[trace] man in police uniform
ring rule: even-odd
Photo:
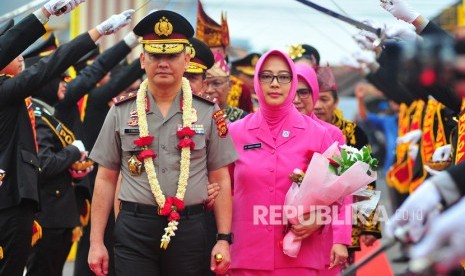
[[[204,202],[207,198],[207,184],[217,182],[220,186],[220,192],[215,202],[214,207],[218,227],[217,242],[210,255],[211,267],[216,273],[222,274],[226,272],[230,264],[229,245],[232,241],[231,227],[232,207],[230,180],[227,165],[238,158],[227,131],[222,113],[217,105],[194,95],[192,106],[196,114],[191,128],[196,131],[192,139],[196,144],[191,150],[188,183],[184,200],[185,207],[180,213],[179,225],[166,250],[160,248],[160,241],[168,222],[167,217],[160,215],[144,165],[142,170],[134,170],[138,161],[136,157],[142,150],[133,143],[139,138],[139,120],[136,109],[136,96],[131,96],[120,101],[110,110],[90,157],[99,164],[92,204],[92,214],[91,245],[89,255],[89,266],[97,276],[107,274],[108,254],[103,242],[104,229],[113,202],[118,175],[122,175],[121,189],[118,197],[122,202],[114,232],[116,274],[129,275],[137,271],[137,275],[203,275],[203,268],[200,264],[205,260],[206,239],[204,212]],[[182,123],[182,94],[181,89],[183,72],[188,68],[190,56],[184,49],[195,31],[185,18],[171,11],[161,10],[150,13],[134,29],[136,35],[142,36],[143,52],[140,57],[142,67],[146,72],[149,93],[141,89],[139,93],[145,93],[148,132],[155,137],[146,150],[152,150],[156,155],[153,159],[158,180],[163,196],[170,197],[175,196],[181,169],[180,165],[181,155],[177,146],[179,142],[176,133]]]
[[[214,57],[212,52],[206,44],[199,40],[193,37],[189,39],[189,45],[187,48],[191,58],[188,69],[185,71],[184,76],[189,80],[193,93],[197,95],[202,95],[206,88],[204,85],[204,81],[206,77],[206,71],[212,67],[214,63]]]

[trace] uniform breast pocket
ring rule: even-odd
[[[194,149],[191,150],[191,159],[196,159],[206,155],[206,144],[205,137],[206,136],[197,134],[192,137],[192,138],[195,144]],[[180,150],[178,146],[180,141],[180,140],[176,135],[172,135],[170,138],[171,142],[171,147],[175,149],[178,155],[179,153],[180,155]]]
[[[134,140],[138,139],[140,137],[137,135],[121,135],[121,141],[122,155],[125,156],[131,155],[136,152],[140,152],[140,148],[135,144],[134,145]]]

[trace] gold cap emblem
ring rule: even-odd
[[[259,56],[258,55],[254,55],[251,61],[251,65],[254,66],[255,66],[259,59]]]
[[[166,17],[163,16],[155,25],[154,29],[155,33],[159,36],[167,36],[167,37],[171,35],[173,31],[173,26]]]

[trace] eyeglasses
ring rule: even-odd
[[[272,83],[276,77],[278,83],[282,84],[286,84],[291,82],[292,80],[292,75],[291,75],[287,73],[283,73],[276,75],[274,75],[270,73],[260,73],[259,75],[259,79],[261,83]]]
[[[212,89],[218,89],[222,87],[222,86],[228,82],[228,80],[225,80],[223,81],[219,79],[208,79],[207,77],[207,80],[205,82],[207,89],[210,85],[214,88]]]
[[[296,92],[299,97],[299,98],[303,99],[307,98],[312,95],[312,90],[308,88],[301,88],[303,89],[298,89]]]

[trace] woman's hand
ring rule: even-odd
[[[345,266],[343,265],[347,262],[348,254],[347,246],[343,244],[334,244],[331,251],[330,260],[330,265],[329,269],[330,269],[338,265]]]
[[[290,230],[297,236],[296,241],[305,239],[316,231],[321,227],[323,226],[321,218],[321,213],[318,211],[314,211],[305,214],[301,217],[299,217],[299,224],[295,224],[291,226]]]

